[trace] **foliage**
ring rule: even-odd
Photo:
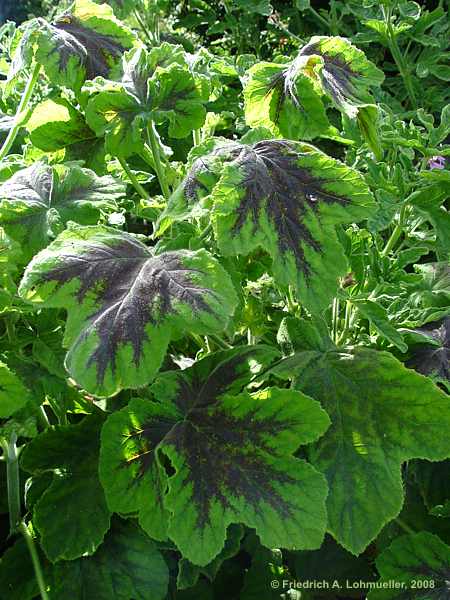
[[[429,600],[447,597],[450,568],[450,346],[450,240],[449,191],[448,16],[443,6],[401,0],[330,2],[160,0],[62,1],[0,27],[0,599],[208,600],[381,598]]]

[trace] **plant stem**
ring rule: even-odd
[[[349,331],[350,327],[350,321],[352,310],[352,306],[351,302],[347,299],[345,309],[344,326],[342,331],[336,343],[339,345],[346,339],[348,331]]]
[[[412,528],[401,519],[397,517],[395,520],[395,521],[399,527],[403,529],[406,533],[411,534],[417,533],[412,529]]]
[[[155,164],[155,168],[159,183],[164,197],[168,199],[170,195],[170,192],[166,181],[164,175],[163,164],[162,166],[161,160],[158,141],[157,140],[154,127],[154,124],[151,120],[147,126],[147,130],[150,146],[152,151],[153,157]]]
[[[332,328],[333,340],[336,344],[337,343],[338,333],[338,321],[339,317],[340,303],[339,298],[335,297],[333,300],[332,309]]]
[[[201,142],[201,130],[199,129],[194,129],[192,133],[193,135],[193,142],[194,146],[198,146]]]
[[[325,28],[329,29],[330,27],[330,22],[317,12],[314,8],[310,6],[308,9],[311,13],[313,15],[314,15],[317,20],[324,25]]]
[[[150,43],[151,44],[153,44],[153,40],[147,28],[141,18],[137,10],[138,9],[133,9],[133,13],[141,29],[146,37]]]
[[[18,450],[16,444],[17,438],[16,434],[12,434],[9,442],[4,438],[0,438],[0,444],[2,448],[6,462],[7,476],[7,485],[8,505],[10,529],[10,535],[14,534],[17,530],[21,516],[20,493],[19,467],[18,462]]]
[[[213,227],[212,223],[209,223],[206,227],[201,233],[198,239],[201,240],[202,240],[206,239],[213,229]]]
[[[209,337],[216,345],[223,349],[230,349],[234,347],[224,340],[223,340],[218,336],[214,334],[210,334]]]
[[[384,257],[388,255],[391,251],[397,242],[401,235],[403,231],[404,221],[406,213],[406,205],[407,204],[403,205],[400,213],[399,220],[392,233],[389,239],[381,253],[381,256]]]
[[[15,325],[13,321],[11,319],[9,315],[5,315],[5,324],[6,332],[9,343],[13,343],[14,342],[16,338],[15,329]]]
[[[413,109],[417,109],[417,101],[411,79],[409,69],[398,45],[391,19],[391,11],[389,8],[385,11],[383,10],[385,21],[387,26],[388,38],[388,46],[394,60],[404,83],[410,102]]]
[[[48,600],[48,595],[46,590],[46,586],[40,562],[35,543],[33,537],[25,524],[22,520],[19,525],[19,529],[25,539],[32,561],[36,579],[39,589],[42,600]]]
[[[15,116],[13,127],[10,129],[8,134],[0,151],[0,160],[3,160],[10,150],[15,140],[23,122],[23,114],[27,107],[31,97],[34,88],[38,78],[41,66],[42,65],[36,63],[26,85]]]
[[[124,158],[117,156],[118,160],[122,168],[127,175],[130,181],[135,189],[141,197],[148,200],[150,196],[140,183],[136,177],[132,172]]]

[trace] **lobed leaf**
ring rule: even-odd
[[[278,285],[295,285],[303,303],[312,311],[318,312],[325,308],[336,291],[338,277],[344,274],[347,268],[344,252],[336,234],[336,225],[361,220],[370,215],[374,205],[373,198],[360,174],[309,145],[283,140],[265,140],[249,146],[236,143],[218,143],[211,153],[195,161],[182,186],[172,197],[157,226],[162,232],[172,216],[177,219],[195,215],[198,209],[209,209],[219,248],[224,255],[249,254],[260,247],[269,253],[273,261],[273,273]]]
[[[264,545],[273,546],[313,548],[319,546],[323,537],[325,522],[324,505],[326,490],[322,477],[307,463],[292,456],[299,444],[312,442],[327,428],[328,419],[316,402],[298,392],[273,388],[251,394],[237,391],[249,380],[255,365],[267,360],[267,349],[251,347],[211,355],[186,370],[163,373],[150,388],[159,402],[135,399],[124,409],[110,417],[103,428],[100,474],[111,509],[127,512],[138,511],[141,525],[153,537],[167,535],[175,542],[185,558],[196,565],[205,566],[215,558],[224,546],[228,524],[242,523],[255,528]]]
[[[54,562],[62,559],[72,560],[84,555],[93,554],[102,541],[110,525],[110,513],[106,504],[104,493],[99,481],[98,470],[99,434],[103,419],[92,414],[77,425],[59,426],[47,430],[36,437],[25,447],[21,457],[21,467],[31,473],[37,474],[50,470],[54,471],[51,483],[33,507],[33,523],[40,535],[40,543],[48,558]]]
[[[341,545],[354,554],[360,554],[378,534],[385,524],[399,514],[403,501],[403,490],[400,467],[402,463],[413,458],[424,458],[430,460],[442,460],[450,455],[450,440],[448,433],[450,422],[450,407],[447,396],[428,379],[407,369],[389,353],[359,347],[350,353],[334,351],[322,352],[318,351],[300,352],[287,359],[277,370],[295,378],[295,387],[321,402],[331,419],[332,425],[326,434],[309,453],[311,462],[326,475],[330,489],[328,500],[328,529]]]
[[[369,600],[401,600],[405,599],[418,600],[445,598],[448,594],[448,582],[450,574],[450,548],[439,537],[428,532],[424,531],[419,533],[409,535],[398,538],[377,558],[376,564],[381,576],[380,584],[389,581],[395,581],[398,585],[393,589],[377,589],[370,591],[368,596]]]
[[[170,340],[178,337],[187,330],[200,334],[223,330],[236,304],[236,296],[230,279],[218,262],[204,250],[169,252],[154,256],[147,247],[130,235],[104,226],[84,227],[75,226],[60,235],[48,248],[37,255],[26,269],[19,291],[23,298],[41,306],[66,308],[69,314],[64,342],[69,349],[66,359],[66,367],[73,378],[88,391],[99,396],[113,395],[125,387],[135,388],[147,384],[154,376],[160,367]]]
[[[166,596],[169,579],[168,569],[163,557],[153,541],[146,536],[134,522],[116,520],[102,545],[92,557],[84,557],[77,560],[57,563],[53,572],[51,591],[51,600],[83,600],[87,598],[102,600],[163,600]]]
[[[52,24],[41,18],[33,19],[24,26],[21,39],[16,50],[9,78],[12,79],[25,65],[29,65],[33,59],[42,66],[45,73],[52,83],[79,91],[84,81],[98,76],[109,77],[117,71],[123,53],[136,43],[136,38],[132,31],[114,17],[112,9],[106,4],[98,4],[89,0],[76,0],[65,12],[57,17]]]
[[[110,176],[98,177],[93,171],[73,165],[48,165],[43,162],[36,162],[31,166],[18,171],[0,186],[0,224],[11,238],[22,245],[25,260],[30,259],[35,253],[44,248],[56,237],[70,220],[74,220],[83,225],[96,224],[102,211],[111,212],[117,209],[116,201],[125,194],[125,185]]]

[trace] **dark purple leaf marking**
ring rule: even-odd
[[[54,50],[59,52],[59,70],[65,70],[70,57],[75,54],[79,57],[80,62],[85,66],[87,78],[92,79],[97,76],[108,77],[111,66],[111,62],[120,58],[126,49],[115,37],[97,32],[93,29],[86,27],[77,19],[69,14],[65,14],[53,24],[58,41],[58,47]]]
[[[99,383],[103,381],[108,364],[115,371],[115,357],[119,346],[130,342],[133,349],[133,362],[138,365],[142,354],[144,343],[149,340],[145,328],[149,323],[156,326],[168,315],[175,312],[173,305],[174,300],[188,304],[193,312],[212,312],[203,296],[214,292],[193,284],[190,275],[194,272],[184,266],[179,254],[172,251],[153,257],[141,243],[128,237],[110,245],[95,242],[85,246],[80,254],[67,252],[61,256],[61,265],[52,269],[42,276],[42,281],[57,281],[57,288],[74,279],[78,279],[80,284],[76,294],[80,305],[89,292],[95,292],[97,308],[89,317],[89,325],[77,343],[81,343],[87,336],[90,328],[94,328],[99,338],[97,348],[90,357],[87,366],[97,363],[97,379]]]
[[[266,211],[277,235],[279,249],[282,254],[289,252],[294,256],[298,268],[307,276],[310,271],[309,266],[305,260],[304,253],[300,240],[312,247],[316,252],[320,252],[321,246],[303,222],[307,209],[318,213],[321,203],[337,203],[341,205],[348,203],[348,199],[326,190],[327,180],[314,176],[311,171],[299,166],[299,154],[294,144],[283,140],[265,140],[250,146],[242,146],[240,155],[234,160],[234,164],[240,168],[244,174],[243,186],[245,190],[245,194],[238,209],[233,231],[236,236],[250,217],[256,232],[259,226],[259,216],[262,211]]]
[[[322,57],[324,64],[322,71],[322,83],[327,93],[338,103],[347,100],[351,100],[358,101],[358,92],[353,82],[354,79],[361,78],[361,74],[353,70],[348,62],[346,62],[340,52],[333,55],[322,52],[321,46],[321,42],[317,41],[306,45],[299,53],[299,59],[305,56],[318,55]]]
[[[419,344],[414,348],[412,357],[406,362],[406,366],[414,369],[422,374],[434,376],[440,379],[450,381],[450,317],[446,317],[442,320],[429,323],[420,328],[413,330],[430,338],[430,342],[438,342],[439,346],[433,344]]]

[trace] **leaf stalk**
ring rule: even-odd
[[[23,114],[27,108],[40,72],[41,66],[40,64],[36,64],[33,69],[26,85],[16,113],[13,126],[9,131],[7,136],[0,151],[0,160],[3,160],[10,150],[24,121]]]
[[[159,145],[156,136],[155,129],[153,121],[150,121],[147,126],[147,130],[149,142],[151,149],[155,165],[155,169],[162,192],[165,199],[168,199],[170,195],[170,191],[165,178],[163,166],[161,160]]]

